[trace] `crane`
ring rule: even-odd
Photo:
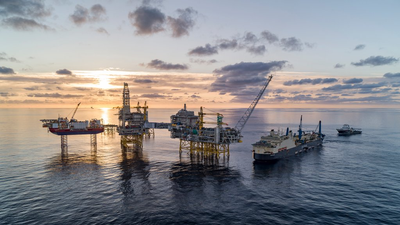
[[[77,105],[77,107],[75,109],[73,114],[71,118],[71,121],[73,121],[74,116],[78,108],[81,103],[80,101]]]
[[[200,134],[203,127],[203,124],[217,124],[218,126],[225,125],[229,125],[226,123],[222,123],[223,115],[219,113],[204,113],[203,111],[203,107],[200,107],[199,118],[198,125],[199,123],[199,128],[200,132],[199,132]],[[204,119],[204,115],[216,115],[217,117],[217,122],[205,122]]]
[[[244,114],[239,120],[235,127],[235,129],[239,131],[240,132],[244,127],[250,117],[258,102],[262,96],[273,77],[271,74],[267,79],[266,83],[264,85],[257,96],[253,101],[249,107],[245,112]]]

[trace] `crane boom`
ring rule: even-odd
[[[73,119],[76,112],[78,108],[81,103],[82,102],[78,103],[77,107],[75,109],[73,114],[71,118],[71,121]]]
[[[258,102],[262,96],[273,77],[274,76],[270,75],[267,80],[265,84],[257,96],[253,101],[242,117],[240,118],[235,127],[235,129],[239,131],[240,132],[244,127],[250,117]]]

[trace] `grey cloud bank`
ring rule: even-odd
[[[393,57],[374,56],[372,56],[364,60],[359,60],[361,61],[354,63],[355,62],[350,63],[355,66],[376,66],[389,65],[395,63],[396,63],[400,60]]]

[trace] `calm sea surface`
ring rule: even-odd
[[[261,109],[257,108],[248,122],[243,132],[243,143],[230,145],[230,155],[220,155],[219,159],[200,158],[192,157],[185,151],[179,154],[179,139],[170,139],[168,130],[156,130],[155,138],[145,139],[142,152],[122,152],[118,134],[97,134],[97,151],[91,150],[89,135],[68,136],[68,155],[61,155],[60,137],[47,132],[39,120],[61,116],[71,116],[73,109],[0,109],[0,224],[169,224],[173,223],[188,224],[400,224],[400,109]],[[326,136],[322,148],[283,160],[273,165],[253,164],[251,145],[271,129],[284,129],[288,126],[295,131],[298,127],[300,115],[303,115],[303,128],[315,130],[318,120],[322,120],[322,129]],[[75,117],[79,120],[103,118],[105,123],[117,123],[116,110],[90,109],[79,109]],[[149,116],[152,122],[169,122],[170,115],[175,114],[179,109],[150,109]],[[336,129],[345,123],[363,129],[363,134],[346,137],[337,136]],[[225,116],[224,121],[233,127],[246,109],[234,110],[216,110]]]

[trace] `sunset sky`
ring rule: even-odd
[[[123,82],[129,83],[132,104],[146,101],[150,108],[180,107],[185,103],[191,106],[204,106],[214,108],[247,107],[258,93],[270,72],[274,76],[259,106],[266,107],[400,107],[400,27],[400,0],[368,1],[325,1],[315,0],[293,1],[286,0],[278,1],[257,0],[251,1],[220,0],[216,1],[168,0],[141,1],[127,0],[87,0],[83,1],[65,0],[0,0],[0,108],[27,107],[74,107],[78,102],[82,102],[82,107],[110,107],[122,105]]]

